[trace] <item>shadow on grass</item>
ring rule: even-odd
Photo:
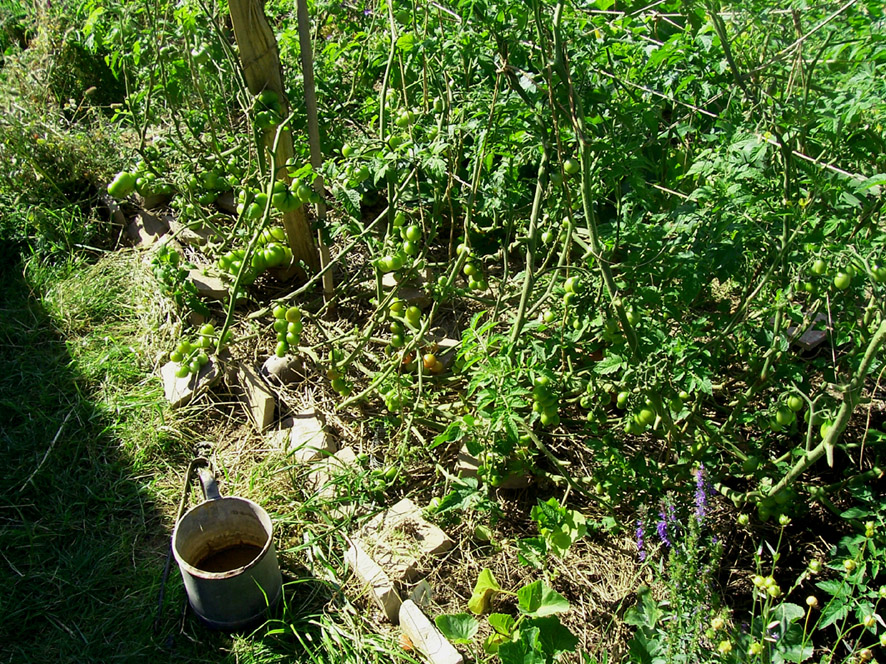
[[[230,635],[207,630],[186,608],[185,593],[176,564],[171,565],[161,619],[156,623],[158,595],[176,508],[181,495],[181,479],[192,453],[189,436],[178,432],[166,405],[159,379],[153,377],[152,350],[139,344],[156,324],[155,312],[144,315],[137,295],[151,286],[132,278],[140,264],[137,254],[120,254],[65,275],[36,275],[15,257],[6,256],[0,240],[0,617],[0,662],[201,662],[349,664],[417,661],[393,646],[390,637],[372,633],[367,614],[348,602],[337,583],[320,581],[302,567],[302,557],[282,550],[286,600],[275,617],[252,634]],[[197,432],[209,429],[211,415],[194,410],[196,420],[178,424]],[[337,562],[326,562],[333,578],[341,568]],[[278,513],[281,528],[294,528]]]
[[[154,475],[146,468],[134,469],[116,432],[123,419],[143,417],[151,405],[113,414],[90,398],[91,385],[78,374],[68,346],[22,274],[22,264],[0,246],[0,569],[0,662],[218,661],[225,658],[227,636],[203,633],[197,641],[179,633],[184,595],[176,568],[171,569],[164,616],[155,635],[154,628],[160,578],[168,545],[170,516],[163,516],[152,498]],[[159,387],[152,387],[161,400]]]

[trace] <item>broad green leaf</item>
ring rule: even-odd
[[[546,664],[548,659],[541,650],[538,628],[533,627],[525,629],[521,629],[519,633],[519,640],[505,642],[500,645],[498,653],[502,664]]]
[[[529,624],[539,629],[539,640],[542,646],[543,651],[548,655],[556,655],[563,652],[573,652],[578,643],[578,639],[569,629],[564,626],[556,616],[551,616],[542,618],[535,618]]]
[[[788,624],[805,617],[806,611],[801,607],[792,603],[785,602],[785,603],[779,605],[772,611],[772,619]]]
[[[516,541],[519,562],[524,565],[528,565],[540,569],[544,568],[545,558],[547,551],[547,547],[543,538],[524,538]]]
[[[521,588],[518,592],[518,602],[520,610],[531,617],[542,617],[568,611],[570,603],[561,595],[539,580]]]
[[[470,643],[472,639],[476,634],[479,628],[479,622],[467,613],[461,613],[459,614],[445,614],[437,616],[434,622],[443,635],[452,642],[465,644]]]
[[[497,613],[493,613],[488,616],[488,621],[491,627],[498,633],[506,636],[510,636],[516,624],[516,620],[511,616],[507,614]]]
[[[502,589],[493,576],[491,571],[488,568],[481,571],[468,604],[469,611],[477,615],[481,615],[489,610],[492,598]]]
[[[872,515],[874,513],[870,510],[866,509],[855,506],[857,507],[852,507],[840,513],[840,517],[844,519],[859,519],[867,517]]]

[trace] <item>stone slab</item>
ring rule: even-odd
[[[159,239],[169,232],[169,227],[166,221],[143,210],[138,212],[126,228],[126,233],[135,246],[146,248],[153,246]]]
[[[412,589],[409,594],[409,599],[423,609],[427,609],[431,603],[433,595],[431,586],[426,579],[421,579]]]
[[[398,288],[397,297],[405,302],[410,306],[415,306],[424,309],[431,305],[433,300],[423,289],[414,284],[405,282],[397,282],[393,273],[385,273],[382,278],[382,286],[383,290],[390,290],[394,288]]]
[[[167,194],[151,194],[146,196],[142,196],[142,207],[146,209],[156,209],[168,205],[174,196],[171,192]]]
[[[479,460],[470,454],[466,446],[463,446],[458,454],[455,469],[455,475],[459,477],[478,478]],[[525,473],[518,473],[508,474],[498,486],[498,488],[510,490],[514,490],[527,488],[531,483],[531,476]]]
[[[408,599],[402,602],[399,611],[399,621],[402,629],[414,646],[426,656],[432,664],[463,664],[463,658],[449,641],[445,639],[436,627],[412,600]]]
[[[195,227],[186,226],[172,217],[167,217],[170,229],[175,235],[178,240],[184,243],[192,245],[205,245],[208,241],[220,239],[212,230],[204,226],[193,226]]]
[[[272,383],[283,384],[287,384],[302,378],[303,366],[301,358],[287,354],[282,358],[272,354],[264,363],[260,372],[263,378]]]
[[[323,456],[335,455],[337,446],[314,410],[309,410],[294,415],[286,419],[283,424],[288,428],[289,434],[285,449],[289,453],[293,455],[298,462],[307,463]]]
[[[204,267],[190,269],[187,276],[194,284],[200,296],[217,300],[227,300],[229,292],[227,284],[216,274]]]
[[[420,508],[408,498],[404,498],[386,511],[375,516],[364,525],[359,534],[360,540],[378,563],[391,577],[395,582],[408,582],[416,580],[420,575],[420,566],[422,559],[428,556],[441,554],[451,549],[455,544],[440,528],[424,519]]]
[[[226,191],[219,194],[214,202],[214,205],[218,210],[227,214],[233,215],[237,215],[237,203],[233,191]]]
[[[208,363],[195,375],[191,374],[183,378],[179,378],[175,374],[180,365],[175,362],[167,362],[160,370],[160,374],[163,380],[165,396],[173,409],[186,404],[202,389],[211,387],[220,377],[220,372],[214,359],[210,359]]]
[[[312,464],[312,469],[308,476],[307,481],[308,486],[322,498],[335,499],[340,493],[340,489],[334,481],[339,476],[351,470],[358,471],[359,465],[352,447],[344,447],[333,455],[319,460]]]
[[[262,381],[252,368],[239,362],[236,366],[236,374],[238,382],[243,391],[243,396],[247,412],[259,432],[266,430],[273,421],[276,404],[275,396],[267,389]]]
[[[395,624],[399,622],[401,600],[393,584],[390,579],[376,562],[356,543],[352,543],[345,555],[345,559],[370,595],[389,621]]]

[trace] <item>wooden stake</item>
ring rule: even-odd
[[[288,115],[289,104],[284,90],[282,71],[276,39],[265,15],[262,0],[229,0],[230,13],[245,79],[251,94],[256,95],[265,89],[277,93],[283,107],[283,116]],[[292,212],[283,214],[283,223],[296,266],[285,277],[298,276],[303,280],[306,276],[297,263],[302,260],[312,273],[320,270],[320,261],[303,205]],[[284,165],[294,154],[291,132],[287,130],[282,132],[275,157],[276,177],[287,182],[291,181]],[[276,130],[272,128],[264,131],[264,141],[267,148],[272,148]]]

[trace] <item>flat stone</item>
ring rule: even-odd
[[[448,369],[453,364],[457,354],[456,348],[461,342],[457,340],[445,337],[436,342],[438,347],[437,356],[442,365]]]
[[[409,599],[413,601],[415,604],[424,609],[430,606],[433,593],[430,585],[426,579],[421,579],[412,589],[409,594]]]
[[[142,207],[146,209],[155,209],[166,205],[173,199],[173,193],[167,194],[153,194],[142,197]]]
[[[210,272],[205,268],[195,268],[188,271],[188,278],[196,285],[199,296],[217,300],[227,300],[229,291],[226,283],[217,275]]]
[[[382,286],[383,290],[390,290],[394,288],[398,288],[397,297],[405,302],[410,306],[416,306],[422,309],[426,308],[431,305],[433,300],[423,289],[415,285],[404,282],[397,282],[393,273],[385,273],[382,278]]]
[[[219,194],[214,202],[215,207],[222,212],[232,215],[237,215],[237,203],[233,191],[228,191]]]
[[[360,539],[374,558],[396,582],[406,582],[413,581],[420,576],[419,567],[423,558],[430,555],[438,555],[451,549],[455,544],[440,528],[424,519],[420,509],[409,498],[405,498],[386,511],[377,515],[367,522],[360,532]]]
[[[239,362],[236,366],[236,376],[243,393],[247,412],[258,430],[263,431],[268,428],[273,421],[276,404],[275,396],[269,391],[256,373],[248,366]]]
[[[401,600],[390,579],[376,562],[356,543],[352,543],[345,555],[345,559],[354,571],[357,577],[389,621],[395,624],[399,622]]]
[[[165,397],[173,409],[186,404],[197,394],[202,390],[211,387],[219,378],[221,374],[215,361],[211,358],[208,363],[202,367],[197,375],[191,374],[180,379],[175,374],[180,365],[175,362],[169,362],[159,369],[164,383]]]
[[[126,218],[120,207],[118,201],[116,200],[107,193],[101,193],[99,197],[108,208],[109,212],[115,223],[119,224],[122,227],[126,225]],[[99,190],[106,192],[106,186],[102,186]]]
[[[335,482],[336,478],[351,471],[355,471],[359,469],[356,455],[351,447],[345,447],[334,454],[321,459],[313,464],[307,479],[308,486],[322,498],[333,499],[339,496],[341,489]]]
[[[455,469],[455,475],[461,477],[474,478],[478,478],[479,460],[470,454],[466,446],[463,446],[458,454]],[[510,490],[523,489],[528,487],[531,483],[531,476],[525,473],[516,472],[507,475],[498,486],[498,488]]]
[[[449,641],[445,639],[436,627],[412,600],[408,599],[402,602],[399,611],[399,621],[404,634],[408,637],[414,646],[426,656],[432,664],[463,664],[463,658]]]
[[[302,378],[303,364],[301,358],[287,354],[282,358],[272,354],[264,363],[260,372],[262,376],[271,383],[284,384],[290,383]]]
[[[135,246],[146,248],[153,246],[162,236],[169,232],[169,226],[164,220],[143,210],[138,212],[126,228],[126,234],[132,241]]]
[[[289,443],[290,435],[290,431],[284,424],[283,428],[266,432],[265,437],[268,449],[275,450],[285,450]]]
[[[175,235],[178,240],[184,243],[192,245],[204,245],[209,241],[215,239],[219,239],[212,230],[204,226],[186,226],[170,216],[168,219],[170,229]]]
[[[313,409],[296,414],[284,421],[284,426],[288,426],[289,436],[285,450],[294,456],[299,462],[306,463],[323,456],[328,456],[336,453],[336,444],[325,428]]]

